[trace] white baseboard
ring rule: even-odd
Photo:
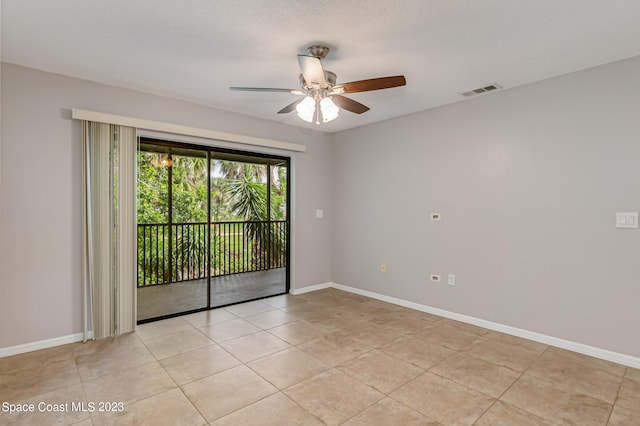
[[[84,332],[71,335],[58,337],[19,345],[4,348],[0,348],[0,358],[1,358],[24,353],[53,347],[73,343],[84,341]],[[87,338],[92,339],[94,334],[90,330]]]
[[[333,288],[357,294],[424,312],[466,323],[504,333],[553,346],[613,362],[635,368],[640,368],[640,358],[635,357],[599,348],[550,336],[481,319],[420,304],[360,289],[335,283],[330,283]]]
[[[80,342],[84,340],[83,332],[76,334],[38,341],[14,346],[4,348],[0,348],[0,358],[11,356],[38,350],[49,348],[66,344]],[[328,282],[296,289],[291,289],[290,294],[297,295],[333,287],[333,283]],[[89,334],[89,338],[92,339],[94,334],[90,330]]]
[[[640,358],[603,349],[542,334],[473,317],[401,299],[331,282],[319,284],[290,290],[290,294],[299,295],[328,288],[332,288],[353,293],[420,311],[470,324],[492,330],[561,348],[635,368],[640,368]],[[0,349],[0,358],[52,347],[72,343],[83,341],[83,333],[70,335]],[[91,330],[88,337],[92,338]]]
[[[335,283],[328,282],[327,283],[323,283],[315,285],[304,287],[297,289],[292,289],[290,290],[290,294],[294,295],[298,295],[306,293],[324,289],[333,287]]]

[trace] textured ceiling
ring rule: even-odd
[[[355,0],[325,1],[311,0],[2,0],[2,61],[179,99],[294,125],[333,132],[465,99],[460,93],[496,82],[506,89],[617,60],[640,55],[640,0],[403,0],[389,1]],[[296,99],[295,94],[230,92],[228,86],[252,86],[298,88],[297,54],[304,53],[307,46],[320,41],[332,48],[323,66],[339,75],[337,83],[402,73],[407,79],[407,87],[349,95],[372,109],[361,116],[344,111],[334,122],[318,125],[305,123],[294,114],[279,115],[275,112]]]

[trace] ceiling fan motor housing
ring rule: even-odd
[[[329,90],[335,86],[337,78],[336,74],[331,71],[324,70],[324,86],[319,88],[315,87],[313,83],[308,83],[304,78],[303,74],[299,75],[300,84],[303,89],[308,92],[312,92],[317,89],[324,89]]]
[[[316,57],[320,59],[324,59],[326,57],[330,50],[328,46],[322,45],[312,45],[307,48],[307,52],[312,56]]]

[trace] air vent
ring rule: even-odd
[[[468,97],[477,95],[500,89],[503,87],[494,82],[493,84],[479,88],[475,89],[462,93],[463,96]]]

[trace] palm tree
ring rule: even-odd
[[[237,178],[228,180],[228,192],[230,196],[232,212],[246,221],[245,233],[246,243],[251,242],[252,252],[252,262],[254,268],[269,268],[273,260],[281,257],[285,247],[281,233],[267,222],[274,217],[275,212],[272,203],[269,207],[267,192],[266,175],[268,166],[246,163],[241,163],[238,168]]]

